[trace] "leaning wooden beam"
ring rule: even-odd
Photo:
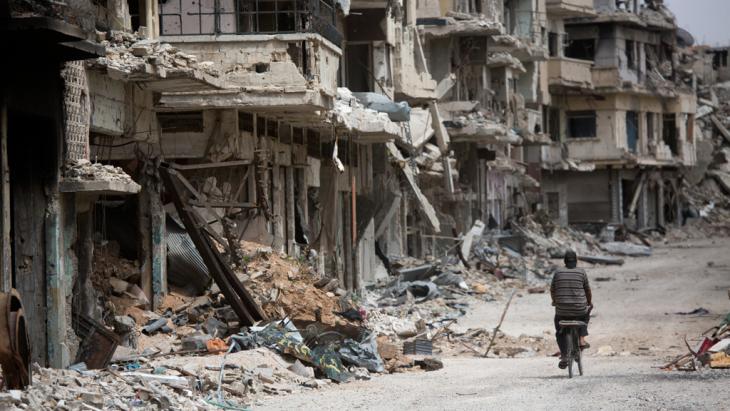
[[[252,160],[236,160],[234,161],[217,162],[211,163],[189,164],[171,164],[171,167],[178,170],[193,170],[211,168],[218,168],[238,166],[244,165],[248,165],[252,164]]]
[[[266,319],[265,314],[239,280],[211,242],[210,237],[204,234],[200,227],[205,224],[200,215],[187,204],[191,194],[182,184],[179,173],[163,164],[160,170],[166,189],[170,193],[179,215],[186,229],[207,267],[213,279],[240,320],[240,324],[249,326]]]
[[[402,195],[399,193],[395,193],[392,198],[389,206],[385,214],[382,219],[380,219],[375,231],[375,240],[379,239],[384,233],[386,228],[390,226],[392,219],[396,212],[399,208]]]
[[[391,154],[397,161],[398,166],[400,166],[418,201],[419,205],[435,232],[440,232],[440,223],[433,207],[420,189],[417,183],[410,167],[394,143],[390,142],[385,144]]]

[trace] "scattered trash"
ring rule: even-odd
[[[710,314],[710,313],[707,309],[703,308],[700,307],[689,312],[679,312],[675,313],[676,315],[697,316],[702,316]]]

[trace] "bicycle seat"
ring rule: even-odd
[[[565,328],[582,327],[588,325],[584,322],[580,321],[560,321],[559,324],[561,328]]]

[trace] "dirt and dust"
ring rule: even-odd
[[[539,404],[544,410],[559,407],[603,409],[722,409],[725,405],[723,393],[729,373],[725,370],[713,370],[698,374],[661,371],[659,367],[674,356],[686,351],[683,340],[688,335],[692,344],[698,342],[695,337],[716,324],[730,311],[728,300],[730,256],[727,252],[727,239],[717,238],[657,246],[652,258],[628,258],[623,267],[601,267],[589,269],[596,307],[591,320],[589,340],[593,347],[586,352],[587,377],[569,380],[565,372],[556,368],[557,359],[550,357],[556,349],[549,295],[520,292],[513,302],[501,329],[514,342],[526,338],[543,339],[546,349],[529,358],[503,359],[479,358],[467,349],[465,353],[444,353],[444,370],[419,375],[393,374],[366,383],[357,382],[322,391],[297,394],[284,398],[265,398],[258,409],[309,408],[315,403],[318,409],[522,409]],[[452,328],[462,333],[481,328],[489,330],[496,325],[503,309],[504,297],[499,302],[475,305]],[[701,306],[710,312],[704,316],[682,316],[674,313],[690,311]]]

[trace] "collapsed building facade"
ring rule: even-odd
[[[565,0],[400,1],[396,2],[325,0],[263,1],[121,0],[102,4],[80,1],[66,6],[28,7],[35,2],[19,2],[3,15],[3,29],[21,39],[5,53],[18,59],[17,76],[34,80],[3,85],[3,290],[18,288],[25,302],[35,362],[61,368],[81,358],[86,327],[77,318],[104,323],[104,277],[111,257],[129,267],[122,290],[155,308],[171,288],[195,294],[210,285],[212,272],[190,239],[190,230],[206,230],[221,248],[229,242],[251,240],[293,257],[311,258],[322,275],[338,279],[342,288],[356,291],[386,276],[390,257],[441,255],[474,226],[500,231],[514,218],[543,209],[559,223],[635,221],[635,228],[658,226],[678,219],[680,168],[694,164],[694,93],[675,86],[683,81],[675,72],[676,24],[660,2]],[[162,180],[173,169],[192,199],[181,207],[174,205],[176,196]],[[37,156],[29,135],[45,136],[44,157]],[[190,228],[183,215],[194,210],[201,226]],[[31,52],[39,45],[53,47],[50,53]]]

